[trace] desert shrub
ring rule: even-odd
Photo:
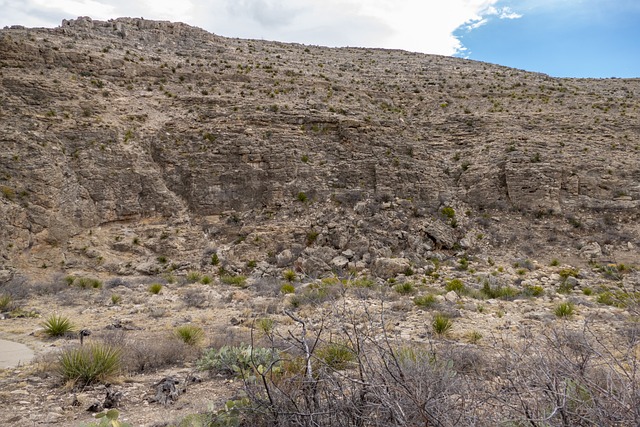
[[[200,351],[196,348],[191,346],[176,338],[167,338],[165,334],[152,334],[142,337],[134,337],[121,330],[114,330],[100,335],[100,341],[108,346],[119,348],[120,352],[121,367],[124,372],[133,373],[144,373],[151,372],[168,367],[174,367],[195,358]]]
[[[50,316],[41,324],[46,334],[52,337],[57,337],[62,336],[68,333],[73,331],[74,327],[70,320],[64,316],[54,314]]]
[[[11,311],[14,307],[15,304],[11,295],[4,294],[0,294],[0,312],[4,312]]]
[[[207,275],[205,275],[200,279],[200,283],[205,284],[210,284],[212,281],[211,277]]]
[[[218,266],[220,262],[218,254],[214,252],[211,256],[211,265]]]
[[[468,341],[474,344],[478,343],[482,338],[483,337],[481,333],[475,330],[473,330],[467,334]]]
[[[182,301],[189,307],[203,308],[207,304],[208,300],[207,295],[198,289],[190,289],[182,294]]]
[[[94,289],[98,289],[102,288],[102,282],[98,279],[86,277],[80,277],[68,276],[64,278],[66,285],[72,286],[76,286],[82,289],[88,289],[92,288]]]
[[[569,277],[578,277],[579,273],[579,270],[575,268],[563,268],[565,269],[561,269],[558,273],[564,282]]]
[[[559,266],[560,263],[559,260],[554,258],[550,263],[550,266]]]
[[[309,246],[313,245],[316,241],[319,234],[318,232],[314,230],[311,230],[307,232],[306,237],[306,245]]]
[[[149,285],[148,290],[150,293],[156,295],[160,293],[163,287],[163,285],[159,283],[151,283],[153,284]]]
[[[441,336],[445,335],[449,332],[453,325],[453,321],[446,314],[440,313],[436,313],[433,318],[432,325],[432,329],[434,333]]]
[[[92,344],[66,350],[62,352],[59,358],[59,370],[64,380],[72,381],[83,385],[107,381],[119,372],[121,368],[121,351],[116,347],[101,343],[94,343]]]
[[[191,271],[187,273],[186,277],[187,283],[194,283],[198,282],[201,278],[201,273],[196,271]]]
[[[356,355],[350,345],[343,343],[333,342],[335,343],[329,343],[319,348],[316,353],[316,357],[323,362],[324,365],[332,369],[339,370],[343,370],[350,366],[356,359]]]
[[[305,304],[318,304],[336,298],[339,294],[341,290],[341,285],[340,281],[334,278],[323,279],[320,283],[312,283],[307,286],[297,295],[290,300],[292,306],[296,307]]]
[[[111,301],[113,305],[117,305],[121,303],[122,299],[122,298],[120,295],[116,294],[112,294],[111,297]]]
[[[450,279],[452,280],[447,280],[445,283],[445,290],[448,292],[453,291],[459,296],[461,296],[467,292],[466,288],[463,282],[459,279]]]
[[[298,201],[302,202],[303,203],[307,201],[308,200],[308,196],[303,192],[299,192],[296,197]]]
[[[572,315],[574,311],[574,304],[570,302],[564,302],[559,304],[555,307],[554,312],[557,317],[568,317]]]
[[[255,328],[262,333],[266,335],[268,335],[272,333],[274,329],[275,325],[275,321],[273,319],[264,317],[266,318],[262,318],[256,319],[255,324]]]
[[[426,308],[432,307],[436,304],[436,300],[435,295],[431,294],[427,294],[420,296],[416,296],[413,301],[415,305],[419,307]]]
[[[489,299],[503,299],[507,300],[515,298],[519,295],[519,291],[512,287],[506,286],[502,286],[498,284],[492,286],[489,281],[485,281],[480,291],[481,295]]]
[[[542,286],[536,285],[525,285],[524,289],[523,290],[523,295],[525,296],[534,297],[538,297],[543,295],[544,293],[544,289]]]
[[[289,283],[286,283],[281,286],[280,291],[283,294],[291,294],[295,293],[295,288],[293,284]]]
[[[246,277],[242,275],[233,275],[225,274],[227,275],[222,275],[220,279],[222,283],[229,285],[231,285],[243,288],[246,287]]]
[[[225,346],[217,350],[213,349],[208,350],[197,362],[198,369],[204,371],[215,372],[230,376],[235,375],[239,376],[243,378],[247,378],[253,370],[261,366],[265,368],[270,368],[279,361],[279,356],[277,351],[268,348],[258,347],[243,344],[238,346]]]
[[[398,293],[402,295],[407,295],[412,293],[415,291],[414,286],[412,282],[404,282],[404,283],[396,285],[395,285],[393,289]]]
[[[295,281],[297,277],[296,273],[293,270],[289,269],[288,269],[283,272],[283,277],[287,282],[291,282]]]
[[[441,214],[446,218],[450,220],[454,219],[455,217],[455,211],[452,207],[446,206],[441,209]]]
[[[204,331],[200,327],[193,325],[188,324],[180,326],[175,329],[175,335],[182,341],[186,344],[191,346],[195,346],[199,344],[203,341],[205,336]]]

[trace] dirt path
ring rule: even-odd
[[[30,348],[23,344],[11,341],[0,339],[0,369],[12,368],[20,364],[25,364],[30,362],[34,358],[34,353]]]

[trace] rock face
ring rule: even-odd
[[[563,79],[459,59],[377,49],[333,49],[263,41],[226,39],[183,24],[123,18],[106,22],[82,18],[66,21],[58,29],[0,29],[0,203],[0,269],[47,267],[91,269],[120,274],[161,272],[166,264],[149,265],[148,260],[165,257],[186,266],[207,265],[213,249],[238,269],[252,260],[306,269],[343,270],[350,265],[371,266],[371,260],[403,258],[416,265],[435,251],[457,249],[463,237],[482,234],[482,250],[523,250],[535,244],[569,247],[582,235],[611,244],[639,243],[640,177],[639,81],[635,80],[591,80]],[[327,255],[304,249],[329,247]]]

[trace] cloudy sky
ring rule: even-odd
[[[285,41],[319,45],[395,48],[427,53],[465,57],[558,76],[581,77],[640,77],[640,0],[204,0],[0,0],[0,27],[12,25],[55,27],[64,19],[85,16],[103,20],[124,16],[179,21],[194,25],[223,36]]]

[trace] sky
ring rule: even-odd
[[[543,73],[558,77],[640,77],[640,0],[204,0],[0,0],[0,26],[21,25],[29,27],[57,27],[62,20],[83,16],[104,20],[125,16],[185,22],[222,36],[271,40],[337,47],[344,46],[390,48],[426,53],[461,57]]]

